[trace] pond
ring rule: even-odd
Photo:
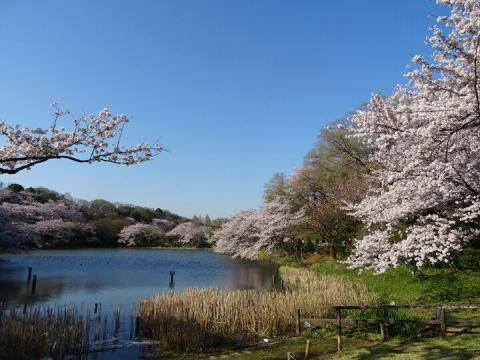
[[[18,253],[0,254],[0,301],[19,304],[28,303],[40,303],[52,305],[102,303],[103,306],[129,306],[158,292],[176,291],[189,287],[216,287],[232,289],[263,289],[272,287],[275,268],[271,265],[263,263],[236,259],[208,250],[122,249],[76,249],[74,250],[38,250]],[[31,295],[31,282],[27,281],[28,267],[32,267],[32,274],[37,275],[37,282],[34,296]],[[170,271],[175,271],[174,284],[170,283]]]
[[[230,289],[271,289],[274,285],[275,266],[265,263],[234,259],[210,250],[152,249],[74,249],[72,250],[38,250],[23,252],[0,254],[0,301],[11,304],[48,305],[74,305],[92,310],[95,303],[101,304],[104,313],[111,313],[120,305],[125,314],[141,300],[159,292],[178,291],[190,287],[216,287]],[[117,352],[112,358],[136,358],[137,351],[130,350],[122,353]],[[29,266],[37,277],[35,292],[32,295],[32,281],[27,280]],[[110,357],[107,353],[101,355],[102,360]],[[172,284],[170,272],[175,272]]]

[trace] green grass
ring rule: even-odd
[[[385,273],[377,275],[367,271],[360,274],[355,270],[348,269],[345,265],[337,263],[330,259],[322,259],[322,261],[312,264],[311,269],[318,272],[329,274],[335,274],[349,279],[363,282],[371,290],[378,294],[381,302],[386,303],[393,301],[397,304],[420,303],[463,303],[480,302],[480,272],[468,271],[461,271],[446,269],[427,269],[415,275],[405,266],[390,270]]]
[[[328,358],[332,360],[353,360],[388,359],[421,360],[459,360],[480,359],[480,335],[456,335],[448,337],[445,341],[439,338],[419,339],[404,339],[398,338],[385,342],[353,349],[348,349],[344,352],[335,354]]]
[[[306,342],[306,338],[302,337],[286,339],[270,344],[263,344],[255,348],[246,349],[242,349],[220,353],[216,353],[199,355],[192,354],[181,356],[178,358],[182,360],[199,359],[230,359],[261,360],[280,359],[285,360],[288,352],[292,353],[296,359],[303,359]],[[311,359],[326,359],[331,357],[336,351],[336,340],[332,337],[317,337],[312,340],[311,351]],[[355,339],[349,339],[348,347],[356,348],[363,346],[367,346],[371,343],[365,340]]]
[[[346,338],[344,344],[344,350],[340,353],[336,351],[336,339],[332,337],[321,337],[312,339],[310,360],[369,360],[373,359],[432,360],[467,360],[480,359],[480,335],[450,335],[447,339],[435,338],[420,339],[414,338],[394,338],[384,342],[374,338],[366,339]],[[231,359],[254,360],[286,360],[288,351],[292,353],[296,360],[304,359],[305,338],[295,338],[271,345],[263,345],[256,349],[235,351],[206,355],[198,355],[180,356],[179,359]]]

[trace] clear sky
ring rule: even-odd
[[[88,166],[55,160],[14,176],[2,176],[2,182],[17,182],[29,186],[44,186],[85,199],[103,198],[108,200],[169,209],[187,216],[207,213],[213,216],[228,216],[239,210],[258,206],[262,201],[263,185],[275,171],[289,172],[301,164],[304,155],[313,144],[319,130],[369,99],[372,92],[388,93],[401,77],[412,56],[417,53],[429,54],[424,41],[436,17],[446,11],[429,0],[337,0],[333,1],[279,0],[127,0],[37,1],[0,0],[0,119],[26,126],[47,127],[51,120],[50,102],[54,101],[78,114],[108,107],[115,113],[126,113],[132,120],[124,137],[125,145],[158,139],[169,150],[151,162],[133,167],[124,167],[106,164]]]

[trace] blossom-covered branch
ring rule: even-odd
[[[439,0],[438,2],[452,7],[451,16],[438,18],[438,24],[427,41],[433,47],[433,55],[430,61],[418,55],[413,58],[415,68],[406,75],[409,80],[408,86],[399,86],[391,96],[385,97],[378,95],[373,96],[367,110],[358,112],[350,119],[357,127],[358,135],[371,144],[375,150],[373,157],[376,167],[369,193],[361,203],[351,208],[352,214],[363,220],[372,230],[370,234],[359,240],[350,262],[353,267],[367,266],[380,271],[405,262],[421,267],[428,262],[447,261],[450,254],[479,236],[480,206],[480,113],[479,86],[480,2],[476,0]]]
[[[128,120],[127,116],[122,114],[114,115],[106,108],[100,111],[98,115],[88,114],[84,115],[79,118],[73,118],[73,123],[70,130],[60,126],[60,121],[71,113],[60,109],[57,104],[52,104],[55,111],[53,121],[49,128],[22,128],[18,125],[14,126],[0,120],[0,134],[6,139],[0,149],[0,174],[14,174],[53,159],[64,159],[80,163],[108,162],[116,164],[131,165],[147,161],[164,149],[158,144],[150,144],[144,143],[130,147],[121,146],[121,139],[124,127]]]

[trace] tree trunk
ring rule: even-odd
[[[337,258],[337,254],[335,245],[333,242],[330,247],[330,254],[333,259],[336,259]]]

